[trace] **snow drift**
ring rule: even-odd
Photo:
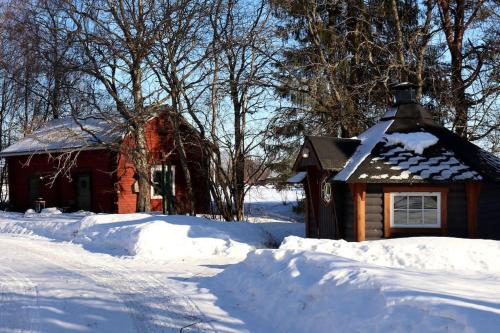
[[[430,257],[426,250],[420,251],[411,245],[407,248],[404,242],[392,244],[385,251],[382,243],[372,242],[360,243],[360,249],[353,248],[357,261],[325,252],[339,251],[330,245],[322,244],[318,247],[288,238],[279,250],[258,250],[249,254],[245,261],[229,267],[208,283],[208,287],[214,292],[224,286],[225,291],[217,296],[221,299],[229,297],[243,310],[250,312],[261,320],[273,325],[276,332],[333,332],[367,332],[496,332],[500,318],[500,275],[476,272],[469,274],[456,273],[458,258],[462,257],[462,252],[448,251],[439,255],[431,267],[437,270],[414,269]],[[461,269],[471,262],[479,263],[485,250],[492,251],[491,256],[499,257],[498,242],[484,243],[483,249],[465,259]],[[426,239],[437,249],[452,245],[447,241],[439,238],[435,240]],[[411,254],[410,259],[399,261],[391,255],[398,250],[404,255]],[[383,263],[390,267],[378,266],[367,262]],[[447,257],[453,261],[454,265],[448,265]],[[322,247],[324,252],[312,251]],[[310,251],[297,250],[298,246]],[[406,244],[410,244],[412,240],[406,238]],[[443,240],[442,247],[436,244]],[[490,266],[489,271],[496,271]]]
[[[500,274],[499,260],[500,256],[500,242],[491,240],[466,239],[442,237],[417,237],[361,242],[347,242],[343,240],[309,239],[291,236],[285,238],[279,249],[288,250],[302,250],[332,254],[346,258],[371,264],[389,267],[417,270],[439,270],[463,272],[476,272]]]
[[[270,235],[256,225],[242,222],[229,223],[225,222],[218,222],[198,217],[180,216],[165,216],[145,214],[125,214],[123,215],[94,215],[83,218],[79,223],[75,241],[93,247],[110,249],[116,253],[151,259],[168,259],[182,257],[196,257],[219,256],[242,257],[254,249],[267,247],[272,240]]]
[[[287,235],[303,235],[305,226],[301,223],[275,222],[258,223],[238,222],[220,222],[200,217],[180,216],[167,216],[156,214],[93,214],[86,212],[64,214],[55,209],[48,209],[40,214],[33,212],[26,212],[25,214],[0,212],[0,232],[5,233],[40,236],[58,240],[75,242],[95,251],[121,256],[131,256],[144,259],[160,260],[191,257],[202,258],[212,256],[223,256],[244,258],[248,252],[260,248],[277,247]]]

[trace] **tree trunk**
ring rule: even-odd
[[[174,136],[175,144],[179,157],[181,168],[185,178],[186,183],[187,197],[189,204],[188,211],[190,215],[195,215],[195,208],[196,204],[193,189],[191,173],[189,168],[187,155],[181,135],[179,119],[180,115],[174,115],[175,119],[174,120],[175,135]]]
[[[464,138],[468,138],[467,137],[468,103],[466,97],[465,89],[462,77],[461,65],[462,61],[461,56],[452,57],[452,88],[453,104],[455,111],[454,127],[457,134]]]
[[[462,76],[463,60],[463,37],[466,29],[465,22],[465,5],[464,0],[456,0],[456,5],[454,9],[450,6],[452,1],[440,0],[439,3],[440,8],[441,22],[446,39],[451,58],[451,72],[452,104],[455,110],[455,117],[453,123],[455,132],[462,137],[467,138],[468,102],[466,96],[464,80]]]
[[[150,168],[148,160],[145,131],[143,126],[136,129],[136,144],[137,150],[136,157],[134,162],[135,166],[139,191],[137,195],[137,212],[146,212],[151,210],[150,189]]]
[[[243,107],[238,98],[238,90],[234,80],[231,84],[231,91],[235,118],[234,121],[234,135],[235,141],[233,169],[233,197],[236,220],[240,221],[244,219],[244,210],[243,208],[245,184],[245,157],[243,152],[244,146],[244,112]]]
[[[244,176],[245,170],[245,162],[243,154],[240,152],[236,158],[235,165],[235,171],[234,194],[234,201],[236,220],[241,221],[244,219],[244,204],[245,182]]]

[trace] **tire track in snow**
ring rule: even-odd
[[[107,288],[124,303],[135,326],[135,330],[140,333],[169,332],[178,332],[182,329],[184,333],[199,332],[214,332],[215,330],[208,319],[204,316],[193,301],[158,279],[152,276],[145,276],[146,272],[137,273],[118,263],[118,259],[112,258],[103,263],[103,258],[96,255],[92,260],[92,264],[84,264],[85,258],[80,258],[76,252],[73,256],[61,255],[60,249],[48,249],[55,244],[47,242],[43,246],[29,241],[20,245],[17,241],[16,245],[28,251],[39,259],[68,271],[89,277],[99,285]]]
[[[4,266],[0,268],[0,331],[7,329],[8,332],[37,332],[39,320],[39,311],[37,286],[32,281],[13,269]]]

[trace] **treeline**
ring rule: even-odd
[[[499,56],[498,3],[494,1],[404,1],[392,0],[376,1],[208,0],[34,0],[23,2],[3,0],[0,9],[0,144],[2,148],[52,119],[70,115],[78,119],[92,114],[131,132],[134,143],[128,154],[136,167],[140,192],[138,211],[149,210],[150,176],[143,124],[164,105],[169,105],[172,125],[179,128],[184,117],[210,144],[204,145],[205,153],[211,161],[210,190],[218,212],[227,220],[242,219],[244,198],[250,180],[257,179],[271,168],[286,175],[302,134],[322,134],[349,137],[370,126],[380,115],[390,98],[388,87],[393,81],[411,81],[419,85],[418,95],[422,102],[432,108],[436,119],[460,134],[496,152],[500,149],[498,98]],[[189,146],[179,134],[173,139],[188,185],[188,197],[194,198],[186,157]],[[3,169],[0,186],[6,182]]]

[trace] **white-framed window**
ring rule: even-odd
[[[390,225],[394,228],[441,228],[441,192],[390,192]]]
[[[326,181],[323,181],[322,188],[321,187],[322,198],[325,203],[330,203],[332,198],[332,189],[331,184],[328,180],[324,180]]]
[[[153,185],[151,187],[151,199],[162,199],[161,181],[162,173],[162,165],[155,165],[151,167],[151,181]],[[173,164],[171,167],[171,187],[172,193],[175,197],[175,167]],[[168,172],[168,168],[169,167],[165,166],[166,172]]]

